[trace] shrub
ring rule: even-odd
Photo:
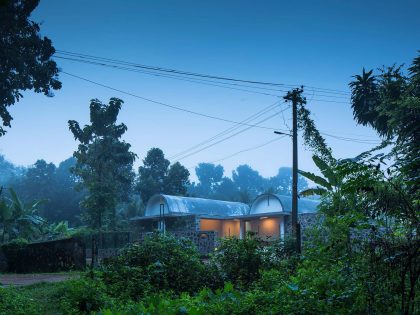
[[[97,280],[85,278],[66,281],[65,285],[60,288],[59,294],[61,295],[60,302],[60,307],[64,314],[88,314],[93,311],[97,311],[102,307],[112,306],[112,300],[106,295],[103,283]]]
[[[262,251],[263,247],[261,241],[251,235],[247,235],[245,239],[230,238],[222,239],[219,247],[213,256],[211,263],[215,265],[219,270],[224,280],[232,282],[236,285],[245,287],[247,286],[259,278],[259,271],[263,264],[263,258]]]
[[[177,295],[183,292],[196,293],[203,285],[205,267],[200,260],[199,254],[193,243],[186,239],[178,238],[169,235],[155,234],[150,237],[145,239],[142,243],[132,245],[125,250],[122,254],[115,258],[110,259],[103,267],[102,279],[107,286],[112,289],[111,293],[120,296],[124,295],[132,298],[137,299],[149,292],[172,291]]]
[[[5,289],[0,287],[0,314],[11,315],[35,315],[39,314],[39,310],[37,308],[35,301],[25,297],[21,295],[13,288],[9,288]]]

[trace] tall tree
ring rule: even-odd
[[[80,223],[81,208],[80,203],[84,195],[84,191],[75,191],[77,180],[76,176],[70,172],[70,168],[74,167],[76,163],[76,159],[72,157],[60,163],[58,167],[43,160],[39,160],[33,165],[25,169],[16,168],[12,163],[12,170],[19,170],[16,174],[9,176],[8,180],[4,182],[4,186],[13,188],[24,202],[29,202],[35,199],[42,199],[46,201],[39,206],[39,213],[46,219],[53,222],[67,221],[72,225],[76,225]],[[2,172],[0,163],[0,173]]]
[[[264,190],[264,180],[262,176],[257,171],[252,169],[250,166],[245,164],[246,165],[241,165],[236,168],[232,173],[232,177],[233,181],[238,188],[239,191],[243,193],[246,192],[250,196],[246,200],[255,198],[259,194]]]
[[[139,167],[139,173],[137,185],[137,189],[139,192],[143,203],[147,203],[150,197],[158,193],[163,193],[175,195],[185,195],[189,184],[189,171],[177,161],[171,166],[169,160],[166,159],[162,150],[158,148],[153,148],[148,151],[142,166]]]
[[[34,165],[28,168],[26,173],[20,186],[21,186],[19,190],[21,196],[24,200],[41,199],[48,199],[53,196],[56,190],[55,175],[56,170],[56,166],[52,163],[48,163],[44,160],[37,160]]]
[[[173,195],[179,195],[184,196],[187,192],[188,186],[190,185],[189,176],[190,174],[188,170],[178,162],[176,162],[170,166],[167,176],[164,183],[165,189],[165,193]]]
[[[55,52],[50,39],[40,36],[40,25],[28,19],[30,15],[39,3],[39,0],[9,0],[0,2],[0,106],[0,116],[2,120],[2,126],[0,126],[0,137],[6,133],[3,127],[10,127],[12,118],[7,108],[16,103],[23,97],[20,91],[31,90],[37,93],[43,93],[48,96],[52,96],[52,90],[56,90],[61,88],[61,84],[58,80],[58,69],[56,63],[50,58]]]
[[[420,55],[413,60],[412,64],[408,69],[408,75],[404,74],[401,66],[393,66],[380,69],[379,74],[375,75],[372,70],[367,72],[363,69],[362,74],[354,76],[354,81],[349,84],[352,90],[351,98],[354,117],[359,124],[370,126],[376,130],[378,134],[388,140],[395,140],[395,145],[393,150],[396,167],[404,174],[406,182],[417,192],[420,185],[418,173],[420,166],[420,161],[419,157],[420,151]]]
[[[130,151],[131,145],[120,139],[128,128],[123,124],[116,124],[117,117],[122,105],[123,101],[117,98],[111,98],[108,104],[102,104],[97,98],[90,101],[90,125],[85,125],[82,130],[77,121],[69,120],[69,129],[80,143],[74,157],[78,160],[72,171],[81,179],[81,184],[87,191],[87,195],[82,204],[87,210],[87,217],[91,226],[100,229],[106,224],[112,227],[116,225],[116,207],[118,202],[122,201],[131,187],[134,176],[132,168],[136,155]]]
[[[194,195],[206,198],[213,198],[214,195],[222,181],[224,170],[221,165],[217,165],[210,163],[199,163],[195,170],[196,174],[198,178],[199,182],[191,187],[191,193]]]
[[[17,179],[18,177],[22,176],[24,172],[24,168],[22,167],[18,167],[12,163],[6,160],[4,156],[0,154],[0,187],[10,185],[10,183]]]
[[[216,199],[230,201],[239,201],[240,197],[238,189],[234,182],[229,178],[227,177],[223,177],[219,185],[218,185],[214,194],[214,198]]]
[[[165,159],[164,154],[162,150],[158,148],[151,148],[147,153],[147,154],[143,161],[143,166],[139,166],[139,175],[138,179],[137,188],[144,203],[148,203],[147,202],[151,196],[157,193],[163,193],[165,181],[170,163],[169,160]]]
[[[292,168],[288,167],[281,167],[278,171],[277,175],[272,177],[268,179],[268,184],[265,185],[275,193],[286,195],[292,195]],[[299,192],[308,188],[308,184],[304,177],[299,174],[298,177],[298,192]]]

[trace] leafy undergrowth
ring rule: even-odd
[[[60,307],[60,296],[62,291],[66,289],[67,285],[67,282],[46,283],[40,283],[22,287],[15,289],[14,290],[23,297],[34,302],[35,302],[36,308],[38,312],[37,314],[62,314]]]
[[[193,247],[187,241],[176,239],[171,236],[157,235],[140,244],[130,247],[117,258],[106,261],[101,268],[82,274],[79,278],[56,283],[44,283],[18,288],[0,289],[0,314],[30,315],[34,314],[59,315],[87,314],[108,315],[155,314],[176,315],[187,314],[192,315],[307,314],[402,314],[398,283],[401,279],[398,271],[392,272],[380,256],[375,257],[375,270],[371,261],[372,257],[365,254],[367,249],[360,243],[354,250],[345,236],[349,228],[355,226],[361,217],[349,215],[324,220],[324,228],[311,236],[316,245],[306,247],[304,256],[298,257],[284,242],[267,247],[249,235],[245,240],[229,239],[223,241],[215,255],[205,264],[198,259]],[[418,314],[420,283],[414,285],[415,294],[408,314]],[[330,237],[324,237],[326,230]]]

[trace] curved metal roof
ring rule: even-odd
[[[160,215],[160,204],[164,203],[164,214],[166,215],[189,214],[217,216],[231,216],[244,215],[249,213],[249,206],[243,203],[235,202],[230,202],[217,200],[198,198],[174,196],[161,194],[157,194],[150,198],[147,204],[145,212],[145,216],[156,216]]]
[[[284,212],[292,212],[292,198],[291,196],[275,194],[262,194],[255,199],[251,206],[250,214],[255,214],[277,212],[283,211]],[[298,213],[317,213],[317,206],[319,205],[319,201],[305,198],[298,198]]]

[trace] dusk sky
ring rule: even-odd
[[[348,84],[352,76],[361,73],[363,67],[369,69],[396,63],[410,64],[420,48],[420,1],[376,1],[247,1],[240,0],[184,1],[64,1],[42,0],[32,17],[34,21],[42,23],[40,32],[51,39],[55,49],[127,61],[135,63],[219,76],[288,84],[294,84],[349,92]],[[124,137],[139,158],[136,163],[136,169],[151,147],[160,147],[169,158],[233,126],[232,123],[215,120],[172,109],[96,85],[62,73],[60,77],[63,86],[51,99],[28,91],[20,102],[11,107],[12,127],[0,141],[0,153],[15,164],[27,166],[39,159],[57,163],[71,156],[78,145],[68,129],[67,121],[72,118],[82,124],[89,123],[89,99],[97,98],[106,103],[110,97],[119,97],[125,101],[118,119],[129,127]],[[60,59],[55,59],[63,71],[133,94],[193,111],[234,121],[241,121],[281,99],[285,91],[259,90],[273,95],[265,95],[108,68]],[[246,151],[219,162],[225,169],[225,175],[230,176],[232,170],[241,164],[248,164],[265,176],[274,176],[280,166],[292,166],[291,140],[286,137],[254,150],[247,150],[260,146],[277,137],[270,129],[252,128],[229,139],[179,161],[194,173],[193,167],[200,163],[223,159],[240,151]],[[325,136],[336,157],[352,157],[372,147],[379,139],[373,130],[359,126],[354,122],[348,94],[336,94],[307,91],[308,104],[318,128],[323,132],[341,137],[363,140],[364,143],[340,140]],[[284,130],[291,126],[291,110],[286,111],[260,124]],[[316,171],[311,159],[311,152],[304,147],[300,138],[299,169]],[[286,108],[284,104],[280,104],[259,118],[264,119]]]

